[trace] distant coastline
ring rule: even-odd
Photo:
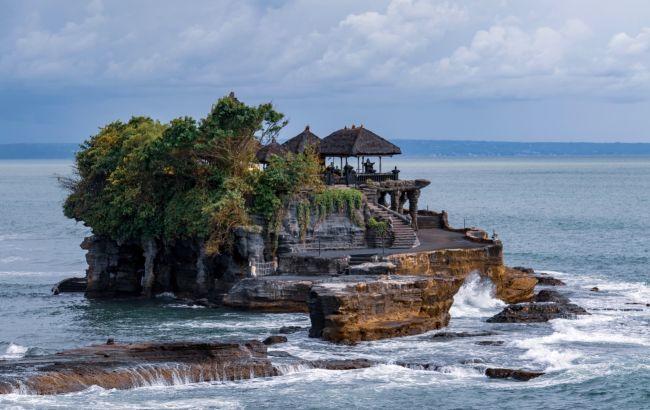
[[[423,140],[405,139],[397,140],[404,156],[422,158],[458,158],[481,157],[591,157],[630,156],[641,157],[650,156],[650,143],[605,143],[561,142],[517,142],[481,141]],[[72,143],[21,143],[19,144],[0,144],[0,159],[72,159],[80,144]]]
[[[75,143],[19,143],[17,144],[0,144],[0,160],[15,159],[74,159],[74,153],[79,149],[79,144]]]

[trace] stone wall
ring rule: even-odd
[[[355,210],[352,218],[345,212],[335,212],[323,218],[320,217],[316,209],[312,207],[307,228],[302,235],[298,218],[298,200],[290,201],[285,211],[278,239],[278,253],[302,252],[307,250],[330,249],[345,249],[365,247],[365,219],[363,210]],[[354,223],[358,220],[360,224]]]

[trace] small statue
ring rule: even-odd
[[[364,172],[367,173],[375,173],[374,166],[375,163],[370,161],[368,158],[364,164]]]

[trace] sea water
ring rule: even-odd
[[[0,396],[0,408],[84,408],[314,408],[325,408],[566,409],[650,408],[650,309],[644,305],[650,301],[650,158],[422,159],[395,158],[390,166],[397,165],[403,178],[426,178],[432,182],[420,197],[420,207],[448,211],[453,226],[477,226],[494,232],[504,241],[506,263],[544,270],[568,283],[559,289],[592,314],[573,320],[560,319],[538,324],[489,324],[484,321],[504,306],[494,298],[491,285],[472,275],[456,296],[449,331],[492,331],[494,336],[450,339],[432,338],[433,333],[339,347],[307,336],[306,330],[288,335],[289,342],[270,349],[283,350],[303,358],[366,358],[383,363],[373,368],[350,371],[329,371],[304,368],[288,369],[283,376],[237,382],[159,385],[120,391],[92,387],[82,392],[52,396],[17,394]],[[204,340],[225,337],[262,339],[283,326],[310,326],[307,314],[255,314],[220,309],[190,308],[166,294],[148,301],[88,301],[78,294],[51,295],[50,287],[62,278],[84,275],[85,259],[79,243],[90,230],[63,217],[61,206],[66,194],[58,186],[54,175],[71,173],[70,161],[0,161],[0,361],[103,342],[110,336],[119,341],[154,340]],[[485,366],[520,368],[545,371],[546,376],[526,382],[489,379],[482,374]],[[435,372],[397,366],[396,362],[437,365]],[[480,346],[477,341],[504,341],[502,345]],[[599,293],[588,290],[597,285]]]

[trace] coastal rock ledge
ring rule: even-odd
[[[453,297],[463,283],[463,279],[397,275],[391,278],[363,277],[348,277],[346,281],[314,284],[311,289],[308,300],[311,322],[310,337],[320,337],[331,342],[348,343],[417,334],[446,326],[450,319],[449,310],[453,302]]]

